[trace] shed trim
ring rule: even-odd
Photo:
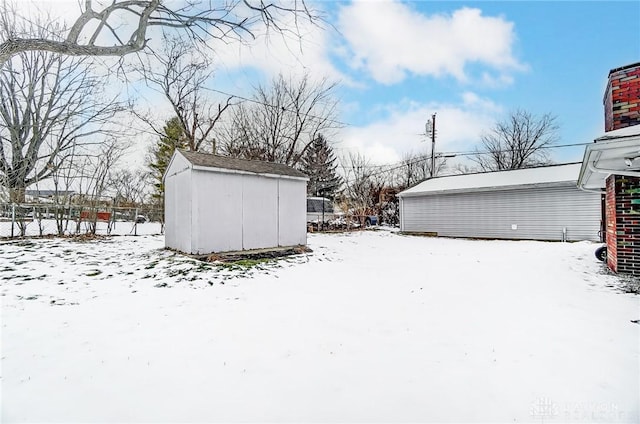
[[[260,176],[272,178],[287,179],[298,180],[303,181],[307,181],[310,179],[307,177],[293,176],[289,175],[266,173],[259,173],[247,171],[232,169],[225,168],[204,166],[196,165],[192,165],[192,169],[195,170],[207,172],[215,172],[231,174],[235,174],[255,176]]]

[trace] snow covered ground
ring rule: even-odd
[[[84,242],[55,238],[0,242],[0,281],[2,308],[1,398],[2,422],[410,422],[639,422],[640,326],[630,321],[640,319],[640,297],[619,291],[619,278],[606,273],[593,255],[596,244],[456,240],[406,236],[387,230],[339,234],[310,234],[311,253],[249,268],[202,263],[163,249],[163,236],[123,236]]]

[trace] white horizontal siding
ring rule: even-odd
[[[563,240],[563,228],[566,228],[566,240],[599,240],[601,213],[600,194],[580,191],[575,186],[559,187],[534,188],[405,197],[402,199],[401,224],[402,231],[436,233],[441,236],[516,239]]]

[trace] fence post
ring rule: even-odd
[[[15,203],[12,203],[12,217],[11,234],[11,238],[15,237],[14,236],[14,232],[15,214]]]
[[[134,235],[138,236],[137,235],[138,212],[138,208],[135,208],[134,223]]]

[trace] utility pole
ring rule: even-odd
[[[435,147],[436,125],[436,113],[434,113],[431,118],[431,120],[428,120],[426,124],[426,132],[427,136],[431,136],[432,145],[431,154],[431,162],[430,177],[433,178],[435,169]]]

